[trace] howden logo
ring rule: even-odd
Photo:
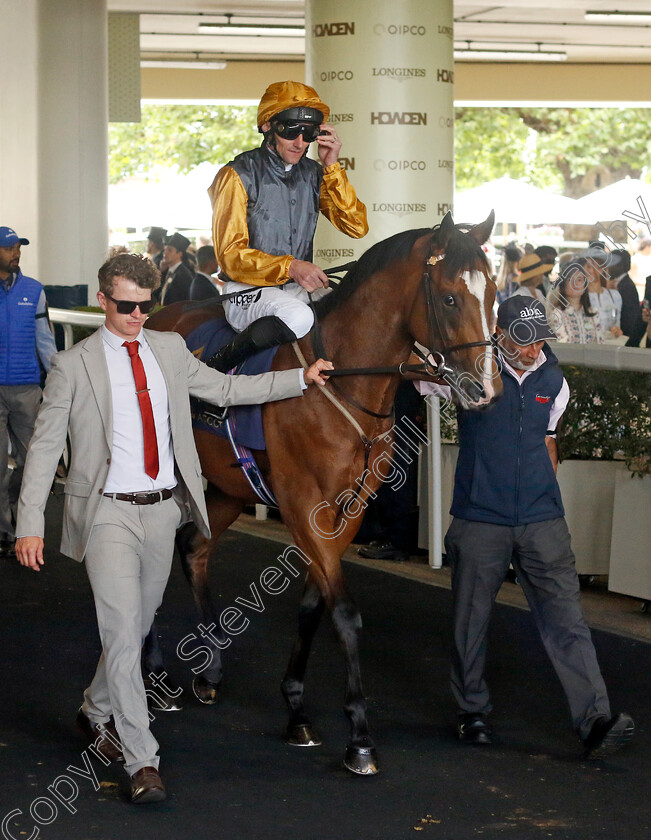
[[[351,35],[355,34],[355,22],[337,22],[335,23],[315,24],[312,28],[312,33],[314,38],[332,36]]]
[[[427,125],[427,114],[420,112],[371,112],[371,124],[388,125]]]

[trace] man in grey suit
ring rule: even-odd
[[[223,406],[256,403],[300,396],[309,383],[324,383],[321,373],[333,365],[320,359],[304,373],[298,369],[252,376],[226,376],[197,361],[178,334],[142,329],[161,278],[158,269],[144,257],[120,253],[100,268],[98,300],[107,317],[103,327],[68,351],[58,354],[50,371],[27,458],[18,508],[16,553],[20,563],[37,571],[43,563],[44,511],[55,471],[68,433],[71,441],[71,460],[66,487],[61,552],[81,562],[84,557],[95,601],[103,653],[77,718],[77,724],[107,760],[123,760],[131,779],[132,801],[143,803],[163,800],[167,794],[158,772],[158,745],[151,732],[140,664],[141,646],[161,602],[171,566],[175,530],[191,517],[204,535],[209,533],[200,468],[192,432],[189,395]]]

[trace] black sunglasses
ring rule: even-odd
[[[115,303],[119,314],[131,314],[138,307],[143,315],[149,314],[155,305],[156,302],[152,299],[144,301],[140,301],[118,300],[105,293],[105,297]]]
[[[315,141],[317,137],[327,132],[321,132],[320,126],[313,123],[285,122],[284,121],[273,121],[272,128],[275,134],[284,139],[291,140],[295,139],[300,135],[302,135],[303,140],[308,143]]]

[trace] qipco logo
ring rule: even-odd
[[[383,24],[379,23],[375,25],[373,30],[376,35],[407,36],[426,36],[426,27],[422,25],[412,24]]]

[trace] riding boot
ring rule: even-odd
[[[207,365],[225,373],[237,366],[254,354],[286,342],[295,341],[297,337],[293,331],[277,316],[265,316],[253,322],[241,332],[237,334],[231,342],[223,347],[206,362]]]

